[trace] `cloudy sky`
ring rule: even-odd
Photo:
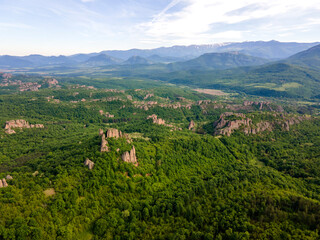
[[[211,44],[223,42],[231,42],[265,40],[309,42],[320,41],[320,0],[0,0],[0,31],[1,35],[0,54],[23,55],[34,53],[50,55],[96,52],[101,50],[140,48],[151,48],[164,46],[200,44]]]

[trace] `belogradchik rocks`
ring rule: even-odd
[[[191,130],[195,128],[195,123],[192,119],[189,124],[188,129]]]
[[[17,133],[12,129],[17,128],[21,129],[26,128],[44,128],[44,125],[42,124],[30,124],[25,120],[21,119],[17,119],[19,120],[14,120],[6,121],[5,129],[7,134],[12,134]]]
[[[182,130],[182,128],[178,128],[171,124],[166,124],[164,119],[158,118],[157,115],[153,114],[149,116],[148,115],[147,120],[150,119],[152,119],[154,124],[163,125],[167,127],[171,127],[172,129],[170,131]]]
[[[6,178],[8,180],[12,180],[14,178],[10,175],[7,175]]]
[[[163,125],[165,125],[165,120],[162,119],[157,117],[157,115],[153,114],[149,116],[148,115],[147,119],[152,119],[154,124]]]
[[[122,137],[122,132],[120,130],[112,128],[108,129],[107,132],[106,137],[109,138],[117,138],[115,139]]]
[[[106,118],[114,118],[114,115],[113,115],[108,112],[104,113],[104,111],[103,110],[99,110],[100,115],[105,115]]]
[[[108,143],[107,139],[112,138],[118,139],[119,138],[125,138],[129,144],[130,143],[132,142],[132,141],[128,134],[124,133],[117,129],[111,128],[106,131],[106,135],[101,128],[100,130],[99,128],[99,136],[101,136],[101,147],[100,152],[109,152]]]
[[[128,134],[123,133],[119,130],[117,129],[111,128],[107,130],[105,135],[102,129],[99,129],[99,134],[102,138],[101,143],[101,147],[100,151],[103,152],[109,152],[108,142],[107,139],[110,138],[116,138],[114,139],[125,138],[129,144],[130,143],[132,142]],[[138,166],[138,162],[136,156],[136,151],[134,145],[131,150],[131,151],[124,152],[121,157],[123,161],[134,164],[136,166]],[[93,167],[94,163],[91,160],[87,159],[86,158],[85,165],[88,166],[90,170],[91,169],[93,169],[89,167],[91,166]],[[117,152],[121,151],[117,148]]]
[[[0,188],[4,188],[9,186],[8,185],[5,178],[1,179],[3,180],[0,179]]]
[[[109,152],[109,149],[107,145],[108,145],[108,143],[106,139],[104,132],[102,135],[101,143],[101,147],[100,152]]]
[[[136,156],[136,151],[134,145],[129,153],[128,151],[127,151],[122,154],[122,157],[121,157],[124,162],[126,162],[134,164],[136,166],[138,166],[138,162]]]
[[[273,117],[279,116],[280,118],[279,120],[271,121],[263,121],[253,124],[252,119],[248,118],[245,114],[241,113],[226,112],[221,114],[219,120],[214,123],[215,131],[214,135],[224,135],[229,136],[236,130],[240,129],[246,134],[256,134],[260,132],[268,131],[272,131],[276,126],[280,126],[284,131],[289,131],[291,125],[297,124],[305,120],[310,119],[310,117],[302,116],[289,117],[282,114],[278,115],[274,114]],[[232,116],[239,119],[231,120],[225,119]]]
[[[88,169],[91,170],[92,170],[94,166],[94,162],[87,158],[84,163],[85,166],[88,166]]]

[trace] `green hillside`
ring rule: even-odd
[[[285,62],[301,66],[305,66],[311,68],[313,68],[319,70],[320,68],[320,45],[317,45],[309,49],[298,53],[292,56],[285,60]]]
[[[44,88],[34,92],[21,92],[0,96],[0,126],[0,179],[10,175],[13,179],[7,179],[8,187],[0,188],[0,239],[279,239],[318,239],[320,208],[320,177],[319,154],[320,120],[315,115],[318,111],[317,106],[309,106],[293,101],[283,102],[254,98],[248,103],[249,99],[238,96],[208,96],[184,88],[166,87],[120,91],[113,89],[94,89],[83,86],[60,83],[62,88]],[[226,121],[237,121],[244,114],[252,120],[252,128],[262,120],[274,125],[273,130],[246,135],[241,127],[229,136],[213,136],[214,127],[221,114],[231,111],[241,114],[227,117]],[[100,152],[101,137],[98,129],[105,130],[115,128],[127,133],[129,138],[108,139],[109,152]],[[6,120],[23,119],[32,124],[43,124],[45,128],[31,128],[15,129],[15,134],[5,134]],[[135,145],[138,166],[122,161],[122,154]],[[278,122],[287,121],[283,119],[302,119],[290,125],[290,130],[284,130]],[[159,125],[146,118],[153,114],[166,121],[166,125]],[[91,171],[83,164],[87,158],[95,163]],[[196,126],[188,131],[188,125],[192,119]],[[310,119],[306,114],[314,115]]]
[[[265,65],[256,67],[242,68],[227,70],[206,71],[200,70],[178,71],[166,73],[151,74],[152,78],[159,79],[176,84],[186,85],[194,87],[208,88],[229,90],[241,92],[254,95],[278,97],[301,98],[311,98],[317,95],[320,90],[320,72],[311,69],[282,63],[275,63],[273,64]]]
[[[226,52],[222,53],[208,53],[201,56],[197,58],[184,62],[177,62],[168,65],[169,69],[174,70],[202,69],[226,69],[239,67],[244,66],[248,66],[261,65],[268,62],[268,60],[260,58],[242,54],[237,52]]]

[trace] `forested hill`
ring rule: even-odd
[[[243,66],[250,66],[261,65],[269,62],[268,60],[239,53],[240,52],[227,52],[225,53],[209,53],[199,56],[201,57],[184,62],[178,62],[169,64],[169,69],[177,71],[180,70],[190,70],[199,69],[203,70],[214,69],[226,69],[235,68]]]
[[[253,97],[209,89],[199,89],[195,90],[165,85],[134,89],[97,88],[81,81],[93,84],[116,84],[115,80],[111,79],[101,83],[101,79],[78,79],[83,84],[73,84],[74,79],[59,79],[28,76],[2,75],[0,97],[0,213],[0,239],[258,239],[319,239],[320,221],[320,167],[319,163],[320,131],[319,106],[317,102]]]
[[[302,66],[304,66],[318,70],[320,70],[320,45],[317,45],[313,47],[304,51],[298,53],[292,56],[286,60],[286,62],[297,65]]]

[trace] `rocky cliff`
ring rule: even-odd
[[[157,115],[153,114],[149,116],[148,115],[147,119],[152,119],[154,124],[163,125],[165,125],[165,120],[162,119],[157,117]]]
[[[122,160],[125,162],[131,163],[137,166],[138,166],[138,162],[136,156],[136,151],[134,145],[129,153],[128,151],[127,151],[122,154]]]
[[[17,119],[19,120],[14,120],[6,121],[5,129],[7,134],[12,134],[17,133],[12,129],[17,128],[21,129],[26,128],[44,128],[44,125],[42,124],[30,124],[25,120],[21,119]]]
[[[0,188],[3,188],[8,186],[8,185],[5,178],[1,179],[3,180],[0,179]]]
[[[108,146],[108,142],[107,142],[105,134],[102,134],[101,143],[101,147],[100,151],[103,152],[108,152],[109,150]]]
[[[226,113],[221,114],[219,120],[214,123],[215,135],[224,135],[229,136],[236,130],[240,129],[246,134],[256,134],[260,132],[269,131],[273,131],[277,126],[282,128],[283,130],[288,131],[290,130],[290,126],[296,124],[300,123],[301,121],[309,119],[311,117],[301,116],[289,116],[281,114],[273,114],[272,116],[278,120],[263,121],[257,122],[259,123],[254,124],[251,118],[247,117],[245,114],[241,113],[226,112]],[[232,119],[228,119],[229,116]]]
[[[106,137],[109,138],[117,138],[115,139],[122,137],[123,137],[123,135],[121,131],[117,129],[111,128],[107,130],[107,132]]]

